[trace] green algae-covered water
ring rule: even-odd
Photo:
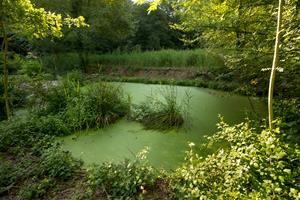
[[[179,100],[184,98],[187,92],[192,96],[189,106],[189,119],[185,123],[182,129],[165,132],[161,132],[152,130],[145,130],[141,124],[123,119],[112,125],[103,129],[82,131],[68,137],[62,138],[64,149],[70,151],[74,156],[83,160],[86,165],[93,164],[99,164],[110,161],[117,162],[127,158],[132,159],[135,155],[146,147],[151,148],[148,157],[149,163],[158,168],[173,169],[179,166],[184,160],[185,152],[188,148],[188,142],[192,142],[198,145],[202,144],[205,140],[203,136],[213,134],[216,130],[216,124],[218,121],[218,114],[223,115],[227,123],[237,123],[243,121],[247,114],[253,110],[263,117],[266,112],[265,105],[257,99],[240,96],[232,95],[217,91],[192,87],[184,87],[176,86],[177,95]],[[161,90],[168,86],[131,83],[119,83],[131,97],[132,103],[137,104],[145,101],[147,96],[156,95],[159,97]],[[199,152],[199,154],[205,154],[205,152]]]

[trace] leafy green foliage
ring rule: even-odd
[[[94,85],[87,88],[86,91],[82,91],[78,98],[74,98],[68,103],[65,114],[66,122],[71,126],[73,130],[79,130],[87,128],[103,127],[114,122],[121,117],[125,116],[129,112],[130,106],[129,98],[128,100],[120,87],[111,84],[105,83],[100,83],[95,85]]]
[[[136,158],[134,161],[126,160],[118,164],[110,163],[106,163],[96,167],[92,168],[88,177],[88,182],[90,189],[90,196],[94,195],[96,189],[98,188],[106,192],[107,196],[113,198],[118,198],[133,199],[138,197],[137,195],[141,194],[145,190],[152,187],[155,181],[155,173],[154,169],[145,162],[147,150],[143,150]]]
[[[66,179],[70,178],[75,170],[79,169],[80,165],[78,161],[73,158],[69,152],[65,152],[57,146],[54,146],[44,150],[41,155],[41,161],[39,165],[39,174],[45,176],[52,178],[57,178]]]
[[[78,161],[71,157],[70,153],[64,152],[58,146],[54,146],[50,148],[43,151],[42,156],[34,157],[28,152],[21,157],[18,158],[18,162],[14,161],[8,161],[0,163],[0,195],[2,195],[6,192],[10,190],[17,185],[20,189],[19,194],[22,199],[26,199],[41,198],[52,188],[53,189],[56,187],[57,181],[64,181],[69,179],[73,176],[75,171],[81,168],[81,162]]]
[[[124,93],[121,87],[106,83],[101,83],[81,88],[80,82],[83,82],[82,74],[78,72],[67,73],[67,79],[65,80],[54,82],[33,82],[34,86],[30,89],[35,92],[31,95],[29,104],[32,106],[32,113],[41,118],[40,123],[41,131],[46,132],[48,131],[50,135],[59,136],[71,134],[70,130],[74,131],[89,128],[96,128],[103,127],[114,122],[128,113],[130,108],[130,103],[129,98]]]
[[[11,52],[9,52],[8,61],[8,66],[9,70],[8,68],[9,73],[14,74],[19,70],[24,60],[22,56],[18,54]],[[2,75],[3,73],[3,54],[4,54],[2,50],[0,52],[0,71]]]
[[[300,137],[299,133],[300,129],[300,104],[299,99],[277,99],[274,103],[274,110],[275,116],[280,116],[280,117],[283,122],[283,124],[282,131],[288,140],[299,144],[300,142]]]
[[[72,70],[72,71],[67,73],[66,78],[67,81],[71,82],[80,83],[78,84],[83,85],[84,77],[83,73],[81,71],[77,70]]]
[[[39,132],[53,136],[63,136],[71,134],[71,131],[68,125],[66,125],[64,121],[61,119],[60,115],[48,115],[46,116],[42,116],[37,118],[33,118],[33,119],[36,123],[35,127],[36,126],[39,127]]]
[[[217,1],[199,1],[188,0],[184,1],[167,1],[171,6],[173,10],[173,14],[180,19],[171,26],[183,32],[183,41],[187,44],[193,44],[198,47],[205,48],[221,48],[225,51],[231,51],[225,54],[226,65],[230,70],[234,72],[235,79],[241,86],[238,90],[242,93],[248,94],[263,95],[267,94],[267,85],[269,74],[269,69],[272,62],[273,47],[275,39],[276,21],[275,16],[278,2],[273,0],[269,1],[256,1],[256,2],[245,0],[235,1],[231,0]],[[286,97],[298,97],[300,93],[299,82],[299,61],[300,57],[299,52],[299,40],[300,30],[298,25],[300,17],[299,4],[297,0],[293,0],[284,2],[283,9],[282,44],[280,48],[281,55],[279,69],[281,73],[278,77],[278,82],[275,92],[276,95],[280,94]],[[157,10],[165,1],[158,0],[152,2],[149,11]],[[136,3],[140,4],[147,2],[142,0]]]
[[[72,177],[75,171],[81,168],[81,162],[76,160],[68,153],[63,151],[60,146],[54,143],[54,139],[51,134],[62,134],[54,122],[48,121],[44,117],[36,119],[32,118],[22,120],[18,119],[12,122],[8,121],[2,124],[0,128],[0,151],[15,159],[7,161],[0,162],[0,195],[10,190],[17,185],[21,185],[19,194],[23,199],[42,198],[50,188],[55,188],[57,180],[66,180]],[[67,127],[64,126],[59,128],[65,129]],[[49,127],[51,124],[53,127]]]
[[[54,115],[59,113],[65,111],[66,108],[69,101],[79,95],[81,87],[80,80],[79,81],[81,75],[73,75],[68,73],[67,78],[60,81],[45,81],[41,79],[36,79],[28,82],[29,87],[28,88],[29,97],[27,99],[27,104],[32,110],[35,114],[42,115],[50,115],[48,114]]]
[[[35,77],[40,74],[44,72],[44,70],[42,64],[37,60],[25,60],[22,64],[20,69],[19,72],[19,73],[23,75],[27,75],[29,77]]]
[[[39,153],[43,147],[48,146],[54,139],[46,133],[40,132],[41,127],[37,126],[39,118],[35,120],[27,119],[20,120],[15,121],[14,123],[8,122],[1,124],[0,128],[1,132],[0,137],[0,151],[18,153],[26,152],[26,150],[31,149],[36,152],[34,153]]]
[[[185,198],[192,199],[204,198],[213,199],[217,198],[232,199],[269,199],[286,198],[296,199],[300,197],[300,187],[299,183],[300,177],[300,152],[297,146],[292,146],[282,141],[280,134],[279,127],[272,132],[268,130],[263,130],[260,134],[250,127],[248,122],[243,123],[234,126],[230,126],[223,122],[218,124],[220,132],[209,138],[210,144],[224,140],[230,144],[229,149],[219,149],[216,153],[204,158],[199,157],[192,149],[187,152],[186,163],[176,171],[173,177],[173,183],[171,184],[175,192],[176,197],[180,199]]]
[[[133,36],[129,40],[130,44],[126,44],[135,51],[135,49],[148,50],[155,50],[166,49],[173,48],[171,49],[177,48],[183,45],[180,40],[180,36],[181,36],[180,32],[171,28],[169,25],[179,20],[173,15],[171,7],[167,4],[163,4],[154,12],[148,13],[147,10],[150,4],[145,4],[140,6],[136,5],[134,7],[133,14],[135,19],[137,20],[136,26],[136,30]]]
[[[2,1],[2,5],[0,11],[3,17],[1,20],[4,31],[8,33],[16,33],[19,35],[23,35],[30,38],[44,38],[49,35],[56,37],[62,37],[62,26],[65,25],[69,26],[74,25],[78,27],[86,24],[84,22],[84,18],[80,17],[75,19],[69,18],[62,19],[62,16],[51,12],[47,12],[42,8],[36,8],[30,0],[18,0],[13,2],[5,0],[6,1]]]
[[[58,1],[40,0],[33,0],[36,4],[54,12],[61,12],[74,17],[81,15],[85,17],[89,26],[88,28],[84,27],[85,28],[64,30],[65,37],[60,40],[52,40],[48,39],[41,41],[36,41],[39,50],[46,52],[57,53],[57,51],[61,52],[65,52],[66,48],[71,52],[76,52],[76,57],[80,63],[79,67],[83,69],[87,63],[85,58],[91,51],[106,52],[115,49],[120,45],[126,42],[126,39],[134,33],[136,19],[133,18],[132,11],[132,2],[129,0],[119,0],[101,1],[103,0],[87,1],[75,0],[62,2]]]

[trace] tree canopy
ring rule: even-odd
[[[43,8],[39,8],[35,7],[33,3],[29,0],[16,0],[12,1],[6,0],[2,0],[1,3],[0,13],[1,27],[1,35],[10,34],[22,35],[28,38],[44,38],[48,36],[59,37],[63,37],[62,28],[64,26],[70,27],[74,25],[74,26],[78,27],[84,25],[84,17],[73,18],[67,17],[63,19],[61,14],[57,14],[53,12],[47,11]]]
[[[81,16],[77,18],[71,18],[68,16],[63,19],[61,14],[57,14],[53,12],[47,11],[43,8],[38,8],[29,0],[16,0],[12,1],[8,0],[1,0],[0,15],[0,35],[3,39],[2,40],[1,51],[3,51],[3,75],[4,97],[7,117],[9,118],[11,114],[10,107],[10,98],[8,92],[8,46],[10,38],[16,35],[20,35],[25,37],[29,39],[38,38],[44,38],[50,36],[59,38],[63,36],[62,27],[65,26],[69,27],[73,26],[78,27],[88,25],[84,23],[84,17]]]

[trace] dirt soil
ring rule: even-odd
[[[119,67],[105,67],[100,70],[95,70],[97,69],[90,68],[87,70],[87,74],[99,74],[104,75],[110,77],[131,77],[142,78],[161,79],[165,79],[186,80],[193,80],[197,78],[199,78],[211,80],[213,77],[211,73],[208,70],[204,69],[199,70],[199,68],[164,68],[155,68],[151,67],[145,68],[133,68],[121,66]]]

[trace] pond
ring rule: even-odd
[[[146,147],[150,149],[148,156],[149,163],[158,168],[173,169],[179,166],[184,160],[185,152],[188,148],[188,143],[193,142],[197,146],[205,142],[204,136],[213,134],[217,129],[216,124],[219,120],[218,115],[222,115],[229,124],[236,123],[243,121],[247,114],[254,111],[261,117],[266,117],[266,105],[258,99],[228,94],[223,92],[193,87],[186,87],[176,86],[177,95],[179,100],[184,98],[186,93],[192,96],[188,109],[189,117],[182,128],[178,130],[173,130],[166,132],[162,132],[151,130],[145,130],[141,124],[123,119],[112,125],[103,129],[82,131],[70,136],[62,138],[63,142],[63,148],[71,152],[74,156],[83,160],[86,165],[95,163],[100,164],[108,161],[117,162],[127,158],[132,159],[135,155]],[[169,86],[157,85],[152,85],[133,83],[119,83],[131,97],[132,103],[137,104],[145,101],[146,97],[150,95],[160,95],[159,91]],[[208,152],[203,151],[198,153],[203,155]]]

